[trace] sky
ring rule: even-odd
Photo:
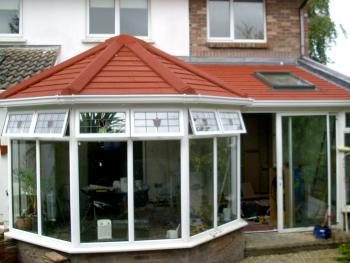
[[[328,52],[328,56],[332,62],[327,64],[329,67],[342,73],[350,77],[350,10],[350,0],[331,0],[330,5],[331,19],[335,22],[337,29],[338,37],[335,43]],[[346,30],[347,34],[345,36],[343,32],[340,25]]]

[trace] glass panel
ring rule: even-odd
[[[41,182],[40,186],[42,190],[41,193],[42,229],[43,235],[68,241],[71,239],[70,232],[70,195],[69,172],[69,142],[40,142],[40,172]]]
[[[19,133],[29,133],[33,115],[31,114],[10,114],[7,126],[6,133],[18,134]]]
[[[350,126],[350,113],[346,113],[346,127],[349,128]]]
[[[99,242],[122,241],[128,240],[128,216],[127,193],[128,188],[127,181],[127,142],[79,142],[79,168],[80,190],[80,202],[81,242]]]
[[[299,116],[295,117],[283,117],[283,146],[284,150],[283,159],[284,166],[283,166],[285,206],[285,228],[305,227],[323,223],[328,206],[328,173],[327,150],[327,133],[326,116]]]
[[[190,140],[190,231],[191,235],[194,235],[209,229],[213,228],[213,152],[213,139],[196,139],[194,140]]]
[[[345,152],[345,177],[346,195],[346,204],[349,205],[350,205],[350,154],[346,154]],[[345,146],[350,147],[350,134],[345,134]]]
[[[237,39],[244,39],[242,40],[251,39],[260,40],[264,39],[264,19],[265,21],[264,12],[264,5],[263,1],[244,1],[240,0],[238,1],[234,1],[234,24],[235,34],[234,38]]]
[[[64,113],[39,113],[38,116],[37,123],[36,121],[35,133],[50,134],[61,134],[63,128],[66,115],[66,113],[62,112]]]
[[[148,0],[120,0],[120,34],[127,34],[137,36],[148,36]]]
[[[228,137],[226,138],[217,138],[217,142],[218,178],[217,190],[218,198],[218,226],[223,224],[231,221],[237,219],[237,141],[236,137]]]
[[[80,114],[80,134],[101,133],[107,133],[111,134],[126,133],[126,112],[85,112]]]
[[[115,34],[115,0],[90,0],[89,13],[89,28],[90,34]]]
[[[134,143],[134,199],[135,237],[136,240],[174,239],[181,238],[181,209],[180,172],[181,168],[180,163],[180,141],[142,141]]]
[[[11,143],[11,153],[12,175],[12,190],[13,210],[14,228],[15,228],[35,233],[37,233],[37,202],[36,179],[36,143],[32,141],[23,141],[13,140]]]
[[[176,133],[180,132],[179,112],[135,112],[134,117],[135,133]]]
[[[336,116],[331,116],[329,117],[330,127],[330,140],[331,162],[331,222],[332,224],[336,224],[337,210],[337,156],[336,135]]]
[[[270,86],[275,89],[315,89],[315,87],[311,84],[289,72],[257,72],[256,74],[258,78],[265,82]]]
[[[193,120],[195,128],[197,132],[214,132],[219,130],[215,112],[206,112],[196,111],[192,111],[191,114],[191,116]]]
[[[239,131],[243,129],[240,117],[240,114],[236,112],[219,112],[221,123],[223,127],[224,131]]]
[[[18,34],[19,32],[19,18],[20,0],[1,0],[0,3],[0,34]]]
[[[211,0],[207,3],[209,3],[209,27],[210,37],[230,37],[230,1],[228,0]]]

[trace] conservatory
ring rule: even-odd
[[[190,248],[243,227],[247,224],[240,217],[239,201],[240,183],[239,150],[240,134],[246,132],[239,107],[250,102],[233,93],[230,99],[196,95],[196,88],[205,86],[209,90],[224,94],[229,92],[223,85],[200,71],[133,38],[122,35],[60,65],[3,93],[8,100],[8,111],[2,135],[8,138],[9,151],[10,219],[10,236],[22,241],[70,253],[112,252],[163,249]],[[144,87],[157,86],[141,92],[166,93],[174,87],[179,94],[119,95],[130,85],[129,92],[135,92],[141,81]],[[135,63],[133,72],[125,71],[131,60]],[[167,64],[179,72],[172,72]]]

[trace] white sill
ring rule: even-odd
[[[27,40],[21,37],[17,36],[12,37],[8,36],[1,36],[0,34],[0,44],[5,43],[23,43],[27,42]]]
[[[236,43],[243,44],[248,43],[246,44],[251,44],[260,43],[265,44],[268,42],[265,40],[256,40],[252,39],[246,40],[230,39],[224,38],[210,38],[206,40],[208,41],[206,42],[211,43]]]
[[[109,39],[110,38],[114,36],[109,36],[111,37],[86,37],[86,38],[81,40],[82,43],[89,44],[98,43],[102,43]],[[150,44],[154,44],[155,42],[155,41],[149,38],[145,37],[135,37],[146,42]]]

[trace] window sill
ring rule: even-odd
[[[112,36],[110,37],[87,37],[81,41],[81,42],[85,44],[102,43],[106,41],[107,40],[112,37]],[[139,39],[144,41],[150,44],[154,44],[155,42],[155,41],[149,38],[144,38],[138,37]]]
[[[7,43],[23,43],[27,42],[27,40],[21,37],[15,36],[17,37],[4,36],[0,36],[0,44]]]
[[[268,48],[268,44],[265,42],[215,42],[207,41],[206,46],[210,48],[230,48],[249,49],[266,49]]]

